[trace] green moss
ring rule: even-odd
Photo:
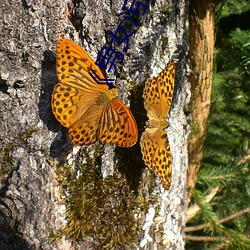
[[[100,168],[96,162],[93,162],[93,159],[87,159],[87,164],[79,164],[77,174],[73,172],[70,166],[66,165],[56,167],[59,185],[63,188],[64,201],[66,205],[66,213],[67,225],[58,232],[51,235],[51,241],[58,241],[63,235],[77,241],[83,241],[96,247],[103,249],[112,249],[116,248],[123,249],[137,247],[140,237],[140,218],[148,208],[150,201],[143,196],[141,191],[136,195],[134,191],[129,186],[125,176],[118,171],[104,179],[101,176]]]
[[[169,43],[168,37],[164,36],[162,36],[161,39],[161,45],[162,55],[169,54],[168,46],[169,47],[168,45]]]
[[[22,134],[23,139],[27,139],[31,137],[33,133],[38,131],[38,129],[34,126],[33,126],[28,129],[23,133]]]
[[[169,3],[168,5],[167,1],[163,1],[161,5],[160,12],[160,14],[166,18],[169,16],[170,10]]]
[[[13,149],[11,144],[9,142],[9,144],[3,147],[0,151],[0,178],[1,182],[3,177],[4,179],[4,176],[8,176],[11,171],[11,153]]]
[[[31,137],[34,132],[36,131],[34,127],[31,128],[19,134],[14,136],[13,141],[3,145],[1,149],[0,148],[0,180],[3,181],[1,178],[9,178],[7,177],[11,174],[12,168],[12,157],[11,157],[13,150],[17,147],[25,147],[30,149],[27,139]]]
[[[194,121],[191,123],[191,130],[189,136],[189,138],[191,138],[195,136],[195,137],[199,135],[200,133],[200,127],[198,123]]]
[[[121,79],[126,81],[126,85],[128,90],[132,90],[134,87],[138,85],[138,81],[136,80],[130,80],[127,76],[123,70],[120,75],[120,79]]]
[[[120,75],[120,79],[125,80],[126,80],[127,82],[128,78],[124,71],[122,71]]]

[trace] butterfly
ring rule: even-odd
[[[87,53],[82,48],[72,41],[65,38],[58,39],[56,51],[57,57],[56,71],[57,69],[58,82],[54,88],[52,95],[52,110],[56,118],[64,127],[68,128],[69,136],[74,145],[91,145],[98,141],[107,144],[114,144],[123,147],[131,147],[137,142],[138,136],[137,126],[134,118],[130,110],[116,97],[118,94],[118,88],[109,89],[106,84],[97,84],[94,79],[90,76],[89,72],[91,68],[97,74],[99,78],[104,79],[103,73]]]
[[[144,102],[144,106],[147,111],[147,115],[149,119],[147,123],[147,127],[142,134],[140,142],[143,159],[145,163],[148,167],[152,167],[159,176],[162,184],[165,189],[169,189],[171,181],[172,165],[172,161],[170,147],[167,135],[165,131],[169,124],[166,120],[168,114],[170,109],[173,95],[175,75],[175,65],[173,61],[170,61],[167,65],[165,69],[160,73],[158,77],[154,77],[146,81],[143,93]]]

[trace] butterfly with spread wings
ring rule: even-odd
[[[92,69],[96,73],[99,78],[104,79],[103,73],[87,53],[82,48],[72,41],[61,37],[57,43],[56,53],[57,57],[56,71],[57,69],[58,82],[54,88],[52,96],[52,110],[56,118],[64,127],[68,128],[68,132],[71,140],[75,145],[90,145],[98,141],[107,144],[114,144],[123,147],[131,147],[137,142],[138,136],[137,126],[134,118],[130,110],[116,97],[118,94],[118,88],[109,89],[106,84],[97,84],[88,72]]]
[[[165,69],[160,73],[158,77],[154,77],[146,81],[144,90],[143,94],[144,102],[144,106],[147,111],[147,115],[149,119],[147,123],[147,127],[143,133],[141,137],[140,144],[144,162],[148,167],[152,167],[156,172],[160,178],[162,184],[165,189],[169,189],[171,181],[172,165],[172,161],[170,147],[167,135],[165,130],[168,126],[166,119],[170,109],[173,95],[174,88],[175,72],[175,65],[173,61],[170,61],[167,65]]]

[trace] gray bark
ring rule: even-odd
[[[140,24],[135,35],[130,38],[128,52],[124,54],[124,62],[117,70],[125,73],[126,80],[117,79],[116,84],[120,91],[120,97],[125,103],[130,105],[138,124],[139,136],[144,129],[146,118],[143,108],[142,91],[146,78],[158,74],[172,57],[176,63],[176,83],[173,104],[168,120],[171,126],[167,130],[173,157],[173,167],[172,182],[169,192],[163,189],[158,178],[142,163],[139,144],[130,149],[123,149],[110,146],[97,144],[89,147],[73,148],[67,137],[67,131],[59,125],[52,114],[50,103],[52,90],[57,81],[55,66],[55,44],[62,33],[79,44],[95,59],[103,45],[109,46],[110,38],[107,31],[115,32],[120,20],[117,16],[121,11],[124,1],[96,1],[88,0],[82,1],[16,0],[0,0],[0,134],[0,213],[0,249],[101,249],[105,246],[116,249],[184,249],[185,241],[184,237],[186,201],[187,144],[188,126],[185,112],[189,99],[190,88],[187,82],[187,55],[188,51],[186,26],[187,18],[187,2],[183,0],[173,1],[152,0],[148,3],[142,0],[148,6],[146,14],[136,19]],[[66,225],[66,209],[71,193],[60,181],[60,171],[68,167],[76,176],[80,174],[79,165],[87,162],[88,166],[101,171],[100,179],[112,184],[108,201],[98,197],[100,209],[109,205],[117,206],[124,202],[124,214],[129,214],[133,224],[131,231],[125,232],[131,227],[125,223],[123,235],[112,233],[110,238],[104,242],[99,236],[102,224],[98,224],[98,230],[84,238],[63,236],[56,242],[49,241],[52,232],[57,233]],[[113,216],[108,217],[103,213],[103,228],[120,229],[119,220]],[[94,225],[99,222],[92,218]],[[122,46],[116,46],[122,52]],[[92,211],[83,210],[85,214]]]

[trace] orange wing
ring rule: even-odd
[[[113,98],[108,104],[105,109],[103,113],[100,121],[99,132],[99,138],[100,142],[108,144],[115,144],[121,147],[131,147],[137,142],[138,138],[138,131],[137,127],[136,122],[130,110],[117,98]]]
[[[68,130],[71,141],[76,145],[83,145],[87,146],[97,142],[98,138],[98,131],[100,124],[100,119],[103,113],[104,107],[108,105],[108,103],[100,105],[94,104],[93,103],[80,119],[75,122]]]
[[[155,119],[160,119],[164,118],[165,120],[171,106],[174,88],[175,69],[175,65],[173,61],[170,61],[167,65],[164,70],[161,71],[158,77],[151,78],[146,81],[144,90],[143,94],[144,102],[145,109],[147,110],[147,115],[150,119],[154,118]]]
[[[150,129],[148,128],[143,132],[140,143],[144,161],[147,166],[154,169],[157,174],[160,178],[162,184],[165,189],[169,189],[171,181],[172,167],[172,161],[170,147],[168,139],[166,132],[162,129]]]
[[[82,89],[86,92],[87,91],[92,91],[97,89],[108,90],[108,86],[104,84],[97,84],[89,74],[91,67],[99,77],[103,79],[104,77],[101,70],[95,63],[85,50],[84,50],[78,45],[72,41],[65,38],[60,38],[57,43],[57,47],[56,51],[57,55],[57,73],[59,82],[63,82],[64,85],[68,85],[71,87]]]
[[[93,103],[97,102],[100,94],[108,90],[108,86],[97,84],[89,74],[89,70],[92,68],[100,78],[104,78],[104,77],[101,71],[87,53],[79,46],[73,42],[65,38],[60,38],[57,44],[57,72],[59,83],[54,88],[52,96],[52,110],[55,116],[60,123],[67,128],[71,127],[74,123],[80,119]]]

